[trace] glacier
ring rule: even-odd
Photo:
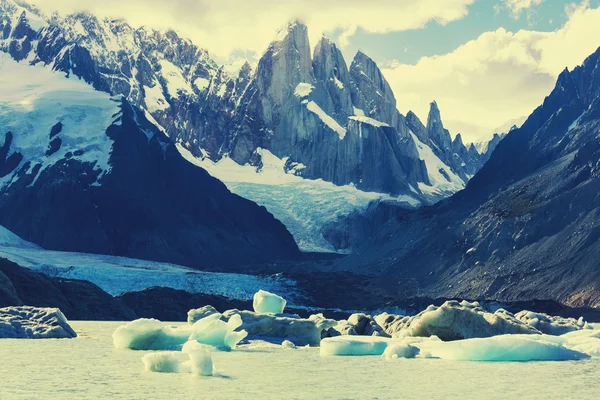
[[[84,280],[92,282],[107,292],[115,296],[126,292],[142,290],[154,286],[161,286],[195,293],[214,294],[241,300],[250,300],[259,289],[263,288],[269,291],[283,294],[294,303],[300,304],[303,297],[297,290],[293,280],[277,276],[260,276],[232,273],[204,272],[172,264],[114,256],[44,250],[11,234],[10,242],[0,246],[0,256],[18,264],[53,277]]]
[[[177,149],[190,162],[206,170],[214,177],[224,182],[231,191],[264,207],[283,223],[292,234],[301,250],[309,252],[338,252],[320,233],[324,226],[356,211],[365,210],[372,201],[387,200],[396,201],[410,208],[418,207],[422,203],[415,197],[405,195],[396,197],[380,193],[362,191],[352,185],[338,186],[320,179],[305,179],[286,170],[287,159],[280,159],[264,148],[258,150],[264,164],[259,168],[249,165],[240,165],[226,156],[217,162],[205,158],[196,157],[179,144]]]

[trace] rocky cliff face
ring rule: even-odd
[[[385,210],[390,220],[358,255],[345,259],[343,265],[384,276],[382,283],[393,281],[404,296],[429,294],[473,298],[481,297],[505,300],[552,299],[576,306],[600,306],[600,272],[595,261],[600,253],[598,218],[599,203],[597,194],[600,187],[600,145],[597,137],[600,126],[600,49],[573,71],[566,70],[561,74],[553,91],[519,129],[512,130],[497,146],[490,159],[469,183],[466,189],[438,205],[414,212]]]
[[[246,64],[237,76],[230,76],[210,58],[207,52],[172,31],[162,32],[144,28],[134,29],[121,20],[101,20],[87,13],[45,16],[33,7],[17,4],[10,0],[0,0],[0,49],[17,60],[46,66],[81,78],[99,90],[125,96],[132,105],[145,109],[173,141],[178,142],[197,157],[207,157],[213,160],[229,157],[241,164],[261,165],[259,148],[265,148],[294,165],[306,167],[293,169],[307,178],[320,178],[339,184],[353,184],[362,189],[409,196],[424,203],[434,202],[460,189],[481,165],[477,151],[470,152],[458,141],[453,148],[450,135],[443,127],[439,114],[426,129],[430,134],[426,139],[413,129],[422,144],[416,143],[409,131],[413,128],[397,110],[394,94],[375,62],[360,51],[348,67],[336,44],[325,38],[319,40],[312,55],[306,26],[297,20],[284,27],[263,55],[255,72]],[[448,178],[441,189],[432,175],[439,172],[441,163]],[[418,145],[430,146],[434,153],[433,161],[419,153]],[[382,161],[372,158],[374,154],[384,154]]]

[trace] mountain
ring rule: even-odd
[[[0,192],[0,224],[25,240],[47,249],[116,255],[176,263],[197,268],[208,268],[297,257],[300,251],[285,227],[263,208],[230,192],[221,182],[185,160],[162,130],[151,122],[152,118],[120,96],[114,97],[96,90],[77,78],[68,78],[47,68],[18,63],[0,52]]]
[[[506,137],[508,133],[494,133],[493,137],[488,141],[484,141],[470,144],[475,148],[482,157],[485,162],[490,158],[493,152],[502,139]],[[510,131],[517,129],[517,127],[513,126]]]
[[[413,130],[419,140],[411,134],[412,125],[396,110],[396,100],[390,86],[374,61],[360,51],[348,67],[336,44],[324,37],[318,42],[312,54],[306,25],[294,20],[280,31],[261,58],[255,71],[246,63],[236,77],[230,76],[205,51],[173,31],[160,31],[144,28],[134,29],[122,20],[99,19],[87,13],[45,16],[33,7],[10,0],[0,0],[1,32],[0,48],[17,60],[43,65],[81,78],[98,90],[125,97],[133,105],[147,111],[168,136],[196,157],[217,161],[228,157],[242,165],[250,164],[260,169],[262,163],[260,149],[266,149],[287,162],[286,171],[310,179],[323,179],[338,185],[353,185],[362,190],[409,197],[425,204],[433,203],[461,189],[481,165],[477,151],[467,148],[459,137],[453,140],[443,126],[436,106],[432,108],[426,136]]]
[[[600,272],[597,261],[600,251],[599,188],[600,143],[598,139],[600,124],[600,48],[579,67],[562,72],[553,91],[519,129],[514,129],[499,143],[486,164],[471,180],[465,190],[433,206],[412,212],[388,206],[371,212],[376,215],[385,215],[387,220],[381,221],[382,229],[364,244],[358,253],[343,260],[341,267],[379,276],[381,285],[394,289],[402,297],[427,295],[506,300],[553,299],[569,305],[600,306]]]

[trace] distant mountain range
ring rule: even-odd
[[[321,179],[340,185],[351,184],[362,190],[412,197],[426,204],[431,204],[461,189],[482,165],[485,158],[474,146],[465,146],[459,135],[453,140],[443,125],[437,105],[433,103],[426,127],[410,112],[406,118],[398,112],[393,92],[374,61],[360,51],[348,67],[336,44],[323,37],[316,45],[312,55],[306,26],[295,20],[282,29],[261,58],[255,71],[246,63],[236,76],[230,76],[202,49],[172,31],[162,32],[145,28],[134,29],[122,20],[101,20],[87,13],[45,16],[33,7],[10,0],[0,0],[2,38],[0,48],[16,60],[45,65],[55,70],[80,77],[98,90],[125,97],[133,105],[146,110],[174,142],[179,143],[197,157],[207,157],[214,161],[229,157],[241,164],[261,165],[260,149],[266,149],[287,162],[287,170],[306,178]]]
[[[349,251],[330,243],[321,231],[326,224],[354,210],[363,210],[368,199],[395,198],[405,207],[411,208],[434,203],[462,189],[488,158],[496,142],[479,151],[475,145],[464,145],[459,134],[453,139],[443,125],[437,104],[433,102],[426,126],[411,112],[405,117],[398,112],[392,90],[374,61],[360,51],[348,67],[336,44],[323,37],[311,52],[306,25],[292,21],[282,29],[263,55],[255,71],[247,62],[236,76],[231,76],[202,49],[173,31],[158,31],[146,28],[134,29],[122,20],[99,19],[88,13],[46,16],[28,3],[0,0],[0,49],[21,65],[33,65],[81,79],[98,91],[107,93],[156,127],[164,141],[162,145],[173,144],[192,162],[203,167],[216,165],[209,171],[218,178],[222,160],[230,160],[259,172],[276,164],[282,174],[305,178],[307,185],[295,181],[293,188],[226,182],[230,190],[265,206],[286,224],[304,250]],[[4,222],[10,229],[34,242],[62,250],[119,252],[130,244],[82,247],[64,244],[73,240],[42,233],[46,228],[42,224],[33,235],[26,227],[13,225],[7,218]],[[22,132],[11,129],[12,146],[6,140],[5,176],[12,176],[26,164],[35,173],[33,160],[18,156],[14,147]],[[54,132],[45,150],[36,157],[51,157],[38,167],[43,172],[64,154],[72,155],[77,145],[69,152],[60,134]],[[96,185],[114,169],[109,158],[110,140],[103,140],[102,159],[96,166]],[[340,192],[334,188],[311,183],[321,179],[342,187],[354,197],[340,209]],[[61,115],[44,123],[37,127],[49,135],[52,129],[60,130]],[[316,215],[308,205],[322,200],[326,208]],[[284,207],[275,204],[270,193],[276,193],[275,197],[295,202]],[[177,256],[166,260],[191,265],[199,262]],[[26,86],[26,72],[8,79]],[[106,120],[93,134],[101,134],[113,121]],[[110,241],[128,241],[123,231]],[[144,256],[145,249],[131,256]],[[36,184],[45,175],[35,177]],[[82,235],[80,242],[88,242]]]

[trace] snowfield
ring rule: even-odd
[[[23,162],[31,161],[30,171],[36,165],[40,165],[38,173],[60,160],[64,159],[67,153],[71,153],[72,158],[95,164],[94,169],[102,171],[98,178],[110,171],[109,159],[113,141],[105,134],[101,134],[112,124],[119,124],[120,104],[120,97],[112,97],[106,93],[95,91],[91,86],[77,78],[66,79],[64,75],[42,66],[30,66],[25,63],[17,63],[7,54],[0,52],[0,123],[2,130],[0,137],[3,143],[5,132],[13,132],[11,153],[17,151],[23,155]],[[61,125],[60,136],[60,147],[53,154],[48,154],[52,136],[49,129],[57,124]],[[0,189],[11,183],[14,174],[9,174],[0,179]],[[81,150],[76,153],[73,149]]]

